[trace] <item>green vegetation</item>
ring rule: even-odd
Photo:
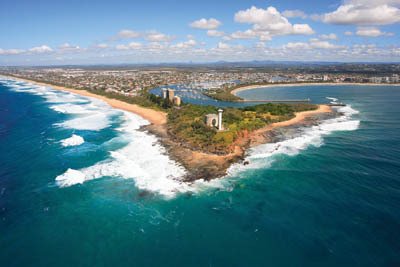
[[[235,95],[231,94],[231,92],[234,88],[225,87],[220,89],[209,90],[206,92],[204,94],[214,99],[222,101],[238,101],[243,99]]]
[[[88,91],[97,94],[105,96],[109,98],[120,100],[131,104],[136,104],[140,106],[146,107],[158,110],[167,110],[172,107],[172,103],[167,99],[163,99],[163,98],[150,93],[146,90],[143,90],[140,95],[134,96],[127,96],[112,92],[106,92],[102,90],[93,90],[85,89]]]
[[[207,152],[214,153],[227,153],[232,144],[243,131],[253,131],[263,127],[271,123],[280,121],[287,120],[293,117],[295,112],[317,109],[317,105],[307,104],[274,104],[270,103],[243,108],[225,108],[223,115],[223,123],[225,130],[220,132],[213,128],[207,126],[204,121],[204,115],[217,112],[216,108],[212,106],[202,106],[187,104],[178,109],[171,109],[168,115],[168,127],[169,133],[177,139],[193,148]]]

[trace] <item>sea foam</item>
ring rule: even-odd
[[[56,179],[55,179],[58,186],[63,187],[69,186],[77,184],[82,184],[85,180],[85,176],[82,172],[72,169],[68,169],[65,173],[56,177]]]
[[[50,87],[36,85],[25,82],[17,82],[9,80],[6,85],[10,86],[12,91],[28,93],[43,97],[47,103],[51,104],[50,108],[60,113],[75,115],[71,118],[63,122],[54,124],[57,126],[70,129],[99,131],[110,126],[111,122],[111,117],[117,114],[118,112],[103,101],[97,99],[66,92],[55,90]]]
[[[124,147],[115,151],[110,151],[110,158],[85,168],[78,170],[74,173],[79,177],[76,180],[69,170],[61,177],[69,181],[63,184],[73,185],[75,183],[81,183],[81,178],[86,181],[103,177],[118,177],[128,179],[134,179],[136,185],[139,189],[146,190],[158,193],[166,197],[172,197],[178,192],[182,192],[193,191],[188,184],[184,183],[182,179],[186,172],[184,168],[174,161],[169,158],[164,148],[158,142],[156,137],[143,131],[138,130],[141,126],[149,123],[140,117],[130,113],[124,112],[124,124],[118,129],[124,137],[131,141]]]
[[[146,120],[134,114],[113,109],[107,103],[93,98],[80,96],[72,93],[54,90],[48,87],[32,85],[28,83],[9,81],[13,91],[29,93],[42,96],[54,111],[71,116],[64,121],[56,124],[56,126],[70,129],[98,131],[108,127],[114,121],[124,121],[117,130],[119,133],[116,139],[122,139],[128,142],[125,146],[115,150],[110,149],[108,158],[85,168],[77,169],[70,168],[64,173],[56,177],[56,182],[60,187],[64,187],[82,183],[94,179],[105,177],[115,177],[129,179],[134,179],[136,186],[141,189],[158,193],[166,197],[172,197],[178,192],[196,191],[197,190],[181,180],[187,172],[181,165],[169,158],[165,149],[158,141],[156,137],[144,131],[139,130],[140,127],[150,123]],[[63,146],[79,145],[84,142],[83,138],[77,135],[72,135],[71,137],[60,141]],[[206,184],[198,181],[202,188]]]
[[[66,139],[62,140],[61,141],[62,146],[66,147],[71,146],[78,146],[84,143],[84,138],[78,135],[73,134],[71,137]]]

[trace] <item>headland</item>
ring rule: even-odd
[[[178,108],[171,108],[164,110],[159,110],[130,103],[117,99],[85,90],[77,89],[21,78],[5,76],[12,79],[36,84],[42,86],[48,86],[54,89],[68,92],[102,100],[114,108],[134,113],[148,120],[151,124],[143,127],[143,129],[157,136],[160,142],[167,150],[170,157],[178,162],[187,169],[186,181],[193,181],[199,179],[208,180],[226,175],[227,170],[231,164],[243,161],[248,148],[271,141],[270,137],[274,129],[295,126],[303,123],[309,118],[314,118],[319,115],[332,112],[332,108],[327,105],[317,105],[305,104],[301,105],[273,104],[266,104],[241,109],[233,108],[224,109],[228,119],[224,123],[228,128],[219,132],[214,129],[210,129],[202,125],[202,117],[215,107],[204,107],[188,104]],[[199,131],[194,127],[200,127],[203,132],[197,133],[197,137],[193,137],[193,131]],[[204,140],[206,136],[210,139]]]

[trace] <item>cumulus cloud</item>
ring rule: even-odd
[[[116,35],[114,39],[131,39],[140,37],[141,35],[140,33],[132,30],[125,29],[120,31],[119,31],[117,35]]]
[[[311,38],[308,43],[304,42],[290,42],[283,46],[283,48],[288,49],[299,49],[297,50],[304,49],[340,49],[344,48],[344,46],[338,45],[331,43],[328,41],[321,40],[316,38]]]
[[[371,37],[388,36],[392,36],[395,34],[387,32],[382,32],[379,28],[375,27],[359,27],[356,32],[356,35],[366,37]]]
[[[237,31],[231,34],[230,37],[233,39],[250,39],[254,38],[258,36],[258,33],[255,31],[251,29],[249,29],[245,31]]]
[[[283,46],[283,48],[292,49],[309,49],[310,47],[308,43],[302,42],[291,42],[287,43],[287,44]]]
[[[338,38],[336,34],[332,33],[328,34],[323,34],[319,36],[320,39],[329,40],[337,40]]]
[[[225,50],[230,48],[230,45],[226,43],[220,42],[217,44],[217,48],[221,50]]]
[[[64,53],[69,52],[77,52],[82,50],[79,46],[75,45],[72,45],[68,43],[65,43],[63,44],[58,47],[58,52]]]
[[[374,1],[370,0],[351,0],[345,2],[341,5],[334,11],[329,13],[323,14],[321,17],[322,21],[326,23],[348,25],[346,24],[363,25],[383,25],[392,24],[400,22],[400,8],[399,10],[400,1],[396,0],[378,0]]]
[[[184,42],[180,42],[176,44],[171,46],[171,48],[185,49],[193,47],[197,45],[197,43],[194,39],[190,39]]]
[[[148,44],[146,48],[147,50],[147,51],[151,52],[155,52],[159,53],[163,51],[163,50],[167,48],[167,46],[158,42],[152,42]]]
[[[169,35],[164,34],[156,31],[151,31],[146,34],[145,39],[151,42],[168,42],[174,39],[174,37]]]
[[[46,45],[42,45],[42,46],[33,47],[27,50],[17,49],[0,49],[0,55],[11,55],[30,54],[38,54],[49,53],[54,51],[53,49]]]
[[[208,19],[202,18],[203,19],[196,20],[189,24],[190,26],[190,27],[199,29],[214,30],[218,28],[221,24],[221,22],[216,19],[212,18]]]
[[[138,42],[132,42],[126,45],[120,44],[121,45],[116,45],[116,47],[114,47],[118,50],[136,50],[142,48],[142,44]]]
[[[45,53],[53,52],[53,49],[46,45],[44,45],[40,46],[31,48],[28,50],[29,52],[38,54]]]
[[[266,9],[258,8],[254,6],[246,10],[242,10],[236,13],[234,17],[236,22],[243,23],[252,24],[252,31],[258,36],[263,36],[264,39],[269,39],[273,36],[280,35],[288,35],[292,34],[309,35],[314,34],[313,29],[307,24],[291,24],[286,17],[282,16],[282,15],[276,8],[271,6]]]
[[[344,35],[348,36],[352,36],[353,34],[354,33],[350,31],[346,31],[345,30]]]
[[[21,54],[25,52],[25,50],[15,49],[1,49],[0,47],[0,55],[16,55]]]
[[[221,31],[215,30],[208,30],[207,33],[208,36],[213,37],[221,37],[225,35],[225,33]]]
[[[263,42],[257,42],[254,46],[254,47],[259,49],[266,48],[266,44]]]
[[[307,17],[307,16],[303,11],[299,10],[286,10],[282,12],[282,15],[288,18],[293,18],[298,17],[304,19],[308,18]]]
[[[105,49],[109,47],[108,44],[104,43],[101,43],[96,45],[93,47],[101,49]]]
[[[336,45],[331,43],[327,41],[323,41],[316,39],[317,40],[312,40],[310,41],[310,45],[312,48],[321,49],[337,49],[344,48],[344,46]]]

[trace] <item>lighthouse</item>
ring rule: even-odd
[[[223,111],[222,109],[218,109],[218,129],[220,132],[223,128],[222,127],[222,115]]]

